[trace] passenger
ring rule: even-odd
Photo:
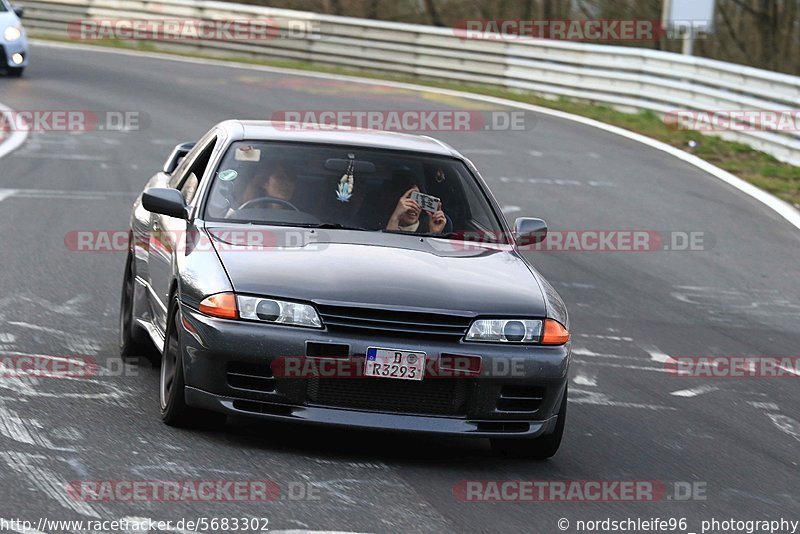
[[[432,213],[424,212],[419,204],[411,197],[413,192],[421,190],[417,183],[412,183],[411,187],[406,190],[398,200],[386,226],[386,230],[416,233],[442,233],[447,223],[447,219],[443,211],[443,202],[439,204],[437,211]]]

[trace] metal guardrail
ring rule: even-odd
[[[543,40],[528,41],[463,39],[452,29],[333,16],[256,6],[201,0],[26,0],[25,24],[29,31],[67,36],[68,23],[85,19],[153,18],[226,20],[269,19],[285,29],[290,21],[305,20],[314,26],[317,35],[300,38],[240,42],[217,40],[166,42],[159,45],[165,49],[188,50],[212,55],[305,61],[325,65],[447,79],[458,82],[479,83],[532,92],[552,98],[567,97],[602,103],[625,109],[648,110],[663,115],[676,110],[719,111],[783,111],[800,109],[800,77],[706,59],[637,48]],[[723,137],[744,143],[787,162],[800,166],[800,131],[788,129],[784,131],[742,130],[716,132]]]

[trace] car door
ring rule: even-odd
[[[150,219],[150,225],[148,255],[148,268],[149,283],[156,301],[153,310],[155,322],[163,336],[166,326],[166,320],[172,276],[173,256],[185,252],[187,221],[173,217],[152,213]],[[175,171],[168,185],[181,191],[187,204],[191,203],[197,193],[217,141],[216,132],[212,131],[204,137],[184,159]]]

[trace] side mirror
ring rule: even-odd
[[[517,218],[514,227],[514,236],[516,244],[521,247],[539,243],[546,239],[548,230],[547,224],[544,220],[536,218]]]
[[[142,195],[142,204],[145,209],[150,212],[186,220],[189,218],[189,209],[181,192],[176,189],[166,188],[147,188]]]
[[[171,174],[177,168],[181,161],[192,149],[195,145],[195,143],[183,143],[176,146],[164,164],[162,171],[167,174]]]
[[[17,16],[18,18],[22,18],[24,15],[25,11],[24,7],[17,5],[12,5],[11,7],[13,11]]]

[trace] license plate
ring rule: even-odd
[[[422,380],[424,373],[426,353],[418,352],[370,347],[367,352],[364,372],[364,376],[410,380]]]

